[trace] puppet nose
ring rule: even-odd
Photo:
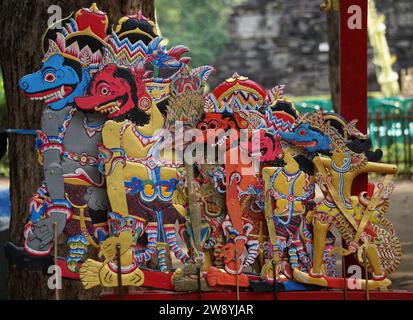
[[[20,79],[18,83],[19,88],[24,91],[25,91],[29,88],[29,84],[25,79],[25,77],[24,77]]]

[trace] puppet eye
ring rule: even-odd
[[[99,87],[98,92],[101,96],[105,96],[109,94],[110,92],[109,87],[107,85],[103,85]]]
[[[203,131],[206,130],[207,130],[207,126],[205,122],[203,122],[199,124],[198,127],[199,129]]]
[[[306,131],[303,129],[299,131],[299,135],[302,136],[306,135]]]
[[[219,124],[215,121],[211,121],[209,125],[209,129],[216,129],[218,125]]]
[[[44,75],[44,80],[47,82],[54,82],[56,80],[56,76],[51,72],[49,72]]]

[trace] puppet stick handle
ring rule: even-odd
[[[273,284],[274,296],[274,300],[278,300],[278,296],[277,279],[277,262],[274,260],[272,260],[273,276]]]
[[[343,295],[344,293],[344,300],[346,300],[348,299],[347,290],[347,273],[346,268],[345,259],[344,255],[341,256],[342,262],[342,276],[344,280]]]
[[[368,269],[367,252],[367,247],[365,247],[364,250],[364,258],[363,256],[365,271],[365,300],[369,300],[369,291],[368,284],[369,280],[368,275]]]
[[[236,276],[236,300],[240,300],[239,282],[239,278],[238,269],[239,271],[237,264],[237,250],[236,241],[235,244],[235,248],[234,252],[236,269],[237,269]]]
[[[196,269],[197,273],[197,283],[199,296],[200,300],[202,299],[201,282],[201,269],[200,265],[197,265]]]
[[[195,189],[194,174],[194,170],[193,165],[188,163],[185,160],[184,162],[186,173],[188,191],[189,213],[192,227],[192,231],[194,246],[197,253],[201,251],[200,235],[201,231],[201,209],[197,201],[197,194]]]
[[[121,260],[121,256],[120,252],[121,248],[121,245],[118,243],[116,246],[117,264],[117,271],[118,289],[118,294],[120,299],[123,299],[122,284],[122,279]]]
[[[58,266],[58,241],[57,226],[57,222],[54,222],[53,224],[54,242],[54,263],[56,269]],[[60,300],[59,290],[59,286],[57,284],[55,287],[55,300]],[[58,282],[62,281],[61,280],[60,278]]]

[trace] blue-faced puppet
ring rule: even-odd
[[[36,148],[43,167],[44,181],[30,200],[29,205],[31,217],[25,227],[25,238],[24,249],[9,242],[6,247],[6,252],[10,262],[18,267],[33,269],[43,268],[49,264],[54,234],[65,233],[68,243],[67,267],[72,271],[76,271],[78,263],[84,259],[88,245],[96,245],[104,238],[107,228],[106,216],[107,208],[107,200],[103,179],[98,169],[97,144],[102,142],[101,133],[104,121],[103,116],[78,110],[74,103],[74,99],[84,94],[103,56],[108,20],[107,16],[94,4],[89,8],[80,10],[68,17],[48,27],[42,39],[43,59],[39,70],[21,77],[19,87],[31,100],[42,101],[44,105],[41,123],[41,130],[37,130]]]

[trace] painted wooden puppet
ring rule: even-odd
[[[217,190],[224,189],[226,197],[226,203],[228,215],[222,224],[223,232],[226,238],[226,243],[220,255],[225,259],[224,271],[213,266],[210,267],[207,274],[209,284],[213,286],[217,285],[248,286],[248,277],[243,273],[243,269],[255,264],[260,251],[259,246],[267,236],[267,230],[263,213],[263,202],[261,197],[262,183],[257,172],[252,166],[253,162],[244,162],[252,157],[259,154],[258,163],[273,163],[282,162],[283,153],[278,139],[263,130],[257,130],[263,127],[263,114],[258,110],[264,107],[267,102],[267,92],[261,86],[245,77],[235,74],[213,90],[206,102],[205,111],[205,117],[198,123],[197,127],[205,132],[204,139],[206,143],[211,144],[208,133],[215,133],[213,144],[225,154],[225,163],[221,164],[222,169],[216,172],[222,172],[221,183],[217,184]],[[245,129],[247,133],[246,138],[242,142],[240,130]],[[237,159],[230,159],[233,154]],[[243,254],[245,248],[247,254]]]
[[[312,267],[307,273],[294,269],[294,278],[300,282],[328,287],[343,287],[342,279],[327,277],[323,264],[322,257],[324,251],[326,235],[331,226],[335,225],[349,248],[337,250],[342,254],[355,254],[357,259],[362,263],[368,263],[371,274],[370,280],[357,279],[360,290],[367,286],[371,289],[390,286],[391,282],[386,275],[392,272],[399,266],[401,252],[400,243],[394,232],[394,228],[384,215],[388,205],[388,199],[394,187],[390,180],[397,170],[396,166],[378,163],[382,154],[380,150],[370,151],[371,141],[355,127],[356,121],[348,122],[336,114],[326,114],[319,111],[311,115],[306,114],[298,119],[293,131],[282,135],[283,139],[291,142],[295,145],[299,145],[312,152],[324,153],[329,156],[317,156],[312,159],[317,171],[317,181],[325,196],[324,200],[318,203],[311,216],[313,227],[313,250]],[[371,184],[368,192],[355,196],[351,196],[351,187],[354,180],[358,175],[367,172],[386,174],[384,182],[379,184],[376,192]],[[322,139],[315,138],[315,134],[322,135]]]
[[[265,167],[262,172],[265,183],[265,200],[266,204],[265,213],[267,221],[274,221],[274,230],[270,231],[270,242],[268,246],[269,251],[268,255],[271,259],[262,270],[262,275],[270,280],[274,275],[271,260],[276,262],[277,269],[275,273],[279,281],[285,281],[293,278],[292,269],[307,271],[310,266],[312,250],[312,236],[309,224],[307,223],[306,216],[309,210],[314,204],[315,189],[314,166],[310,159],[311,153],[293,145],[282,139],[285,166],[279,167]],[[291,132],[299,114],[291,102],[282,97],[266,110],[266,124],[271,131],[282,135]],[[329,232],[326,239],[326,249],[323,256],[323,261],[327,268],[327,275],[335,276],[335,257],[331,253],[336,238]]]
[[[106,14],[102,12],[94,4],[88,9],[81,9],[73,15],[48,28],[43,36],[42,47],[44,56],[40,69],[21,78],[18,85],[31,100],[42,101],[45,106],[42,114],[41,129],[37,131],[36,146],[39,156],[39,161],[43,165],[44,181],[29,201],[30,219],[24,230],[25,241],[24,248],[19,248],[9,242],[6,247],[6,253],[11,263],[23,268],[45,268],[53,262],[49,254],[52,249],[55,222],[58,237],[62,232],[66,235],[68,247],[67,266],[71,271],[77,271],[79,262],[85,259],[89,244],[97,247],[99,242],[105,238],[107,233],[106,213],[108,204],[104,183],[104,179],[98,170],[97,145],[103,141],[101,137],[104,117],[96,113],[86,113],[77,109],[73,102],[75,98],[83,95],[103,56],[104,41],[108,20]]]
[[[140,14],[120,19],[118,25],[108,41],[108,47],[99,71],[94,78],[86,95],[75,100],[80,109],[93,110],[106,114],[107,118],[103,130],[103,144],[100,149],[100,155],[107,182],[107,190],[112,211],[110,224],[112,236],[119,236],[128,229],[133,235],[130,245],[133,250],[133,258],[128,266],[123,266],[125,279],[140,266],[151,259],[156,251],[158,267],[161,271],[167,271],[166,254],[167,250],[173,252],[178,259],[185,263],[189,262],[189,257],[178,244],[176,222],[181,230],[185,225],[185,211],[183,207],[173,202],[173,196],[178,184],[177,168],[182,166],[182,162],[177,162],[172,152],[165,151],[160,148],[164,134],[165,118],[157,104],[168,99],[170,92],[170,83],[173,76],[181,73],[189,58],[180,58],[188,50],[182,46],[173,48],[168,51],[161,43],[162,39],[157,37],[154,23]],[[83,280],[89,274],[93,276],[93,266],[99,262],[88,261],[82,268]]]

